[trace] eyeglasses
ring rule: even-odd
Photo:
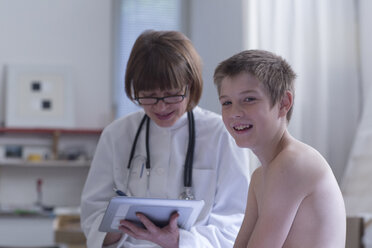
[[[162,97],[138,97],[134,99],[141,105],[154,105],[158,103],[161,99],[164,103],[170,104],[174,104],[177,103],[182,102],[187,95],[187,92],[188,86],[186,86],[185,93],[182,95],[173,95]]]

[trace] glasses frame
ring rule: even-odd
[[[180,95],[173,95],[161,97],[136,97],[135,100],[140,105],[156,105],[161,99],[164,103],[169,104],[176,104],[182,102],[187,96],[188,89],[188,85],[186,85],[185,92],[184,94]],[[166,99],[173,98],[175,97],[181,97],[180,101],[174,102],[167,102]],[[142,98],[143,99],[151,99],[156,101],[153,103],[141,103]]]

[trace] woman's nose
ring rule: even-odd
[[[167,104],[167,102],[166,104],[163,100],[159,100],[154,106],[159,109],[163,109],[166,108]]]

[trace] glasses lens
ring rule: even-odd
[[[177,96],[172,96],[164,97],[164,102],[169,103],[176,103],[180,102],[185,98],[181,95],[175,95]]]
[[[155,98],[138,98],[138,102],[142,105],[151,105],[156,103],[157,101],[157,99]]]

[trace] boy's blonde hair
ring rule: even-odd
[[[261,50],[245,50],[221,62],[215,70],[214,75],[214,82],[217,87],[219,95],[220,94],[221,84],[222,80],[226,77],[233,77],[243,72],[249,73],[257,78],[261,82],[262,82],[270,97],[272,106],[274,106],[284,95],[286,91],[290,91],[293,96],[293,102],[295,93],[294,86],[296,75],[289,64],[281,57],[267,51]],[[293,110],[293,105],[288,112],[286,117],[289,123]]]

